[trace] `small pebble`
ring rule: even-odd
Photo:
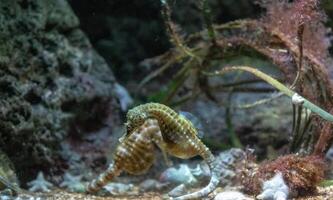
[[[103,187],[106,190],[111,194],[114,195],[124,195],[133,193],[133,191],[132,191],[134,187],[133,184],[129,184],[117,183],[111,182],[113,183],[110,183]]]
[[[215,196],[214,200],[253,200],[252,198],[246,197],[243,193],[236,191],[226,191],[224,192],[219,193]]]
[[[178,168],[173,167],[169,168],[162,173],[160,177],[160,181],[163,182],[168,182],[174,184],[180,184],[193,185],[197,183],[198,182],[191,172],[191,169],[185,164],[180,164]]]
[[[158,181],[154,179],[148,179],[144,181],[139,185],[140,191],[141,192],[146,192],[151,191],[160,190],[162,189],[168,185],[170,184],[168,183],[161,183]]]
[[[174,197],[181,196],[185,194],[187,189],[185,185],[186,184],[182,184],[178,186],[171,190],[168,194],[170,197]]]

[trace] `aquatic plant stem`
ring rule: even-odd
[[[203,13],[204,19],[206,26],[208,34],[213,44],[216,44],[216,38],[214,30],[211,19],[211,11],[209,7],[208,2],[207,0],[201,0],[201,8]]]
[[[240,140],[236,134],[232,121],[231,110],[231,104],[232,92],[231,90],[228,96],[227,104],[225,112],[226,112],[225,122],[226,124],[230,139],[233,146],[234,147],[238,148],[242,148],[243,146]]]
[[[301,100],[302,105],[307,108],[311,110],[312,112],[316,113],[323,118],[328,121],[333,122],[333,116],[329,113],[324,110],[311,102],[298,94],[281,83],[272,77],[255,68],[247,66],[233,66],[231,67],[225,67],[221,70],[217,71],[213,73],[205,73],[205,74],[210,76],[221,75],[231,71],[245,71],[251,73],[259,78],[263,79],[265,81],[274,87],[288,96],[292,98],[296,97]]]
[[[200,60],[201,59],[194,54],[192,52],[187,46],[183,44],[183,42],[181,38],[177,33],[175,26],[172,21],[171,18],[171,10],[166,0],[162,0],[161,2],[162,8],[161,13],[162,11],[162,16],[164,20],[167,31],[170,37],[172,43],[182,51],[190,57],[193,57]]]
[[[322,183],[321,181],[319,185],[323,187],[329,187],[333,185],[333,180],[329,179],[327,180],[323,180]]]

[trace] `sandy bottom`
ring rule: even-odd
[[[64,191],[60,190],[56,190],[49,193],[36,193],[32,195],[33,194],[22,194],[18,196],[24,199],[27,198],[34,196],[34,200],[90,200],[143,200],[160,200],[165,199],[167,198],[163,198],[164,194],[156,192],[149,192],[141,194],[136,195],[118,196],[101,197],[97,196],[82,194],[75,193],[71,193]],[[295,198],[294,200],[332,200],[333,198],[333,186],[329,187],[322,188],[320,187],[318,188],[318,192],[319,193],[314,196],[304,197]],[[213,199],[212,195],[211,197],[206,199]],[[256,198],[251,197],[254,199]]]

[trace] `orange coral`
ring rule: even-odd
[[[316,191],[316,187],[319,182],[323,179],[324,175],[325,168],[325,164],[322,157],[316,156],[311,155],[311,156],[302,157],[294,154],[289,154],[291,155],[282,156],[273,161],[268,162],[263,162],[260,166],[252,168],[245,174],[241,177],[242,183],[244,187],[245,192],[258,195],[261,191],[263,182],[272,178],[277,172],[281,172],[285,181],[289,188],[291,194],[295,196],[302,196]]]
[[[288,40],[292,41],[296,43],[298,40],[297,36],[299,27],[304,24],[303,42],[304,46],[304,51],[306,51],[315,57],[321,62],[325,63],[325,62],[329,56],[328,47],[330,46],[330,42],[331,38],[327,36],[329,31],[323,24],[326,20],[326,16],[319,8],[319,0],[297,0],[290,3],[285,0],[280,1],[270,0],[262,0],[260,4],[267,10],[267,14],[261,19],[267,28],[273,31],[276,31],[288,38]]]
[[[332,126],[333,124],[330,122],[325,121],[325,122],[322,123],[322,128],[319,135],[319,138],[314,148],[314,150],[313,154],[316,155],[325,155],[325,154],[328,150],[330,148],[330,144],[332,144],[333,138],[332,130]],[[330,112],[331,114],[333,110],[331,108]]]

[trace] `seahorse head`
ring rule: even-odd
[[[127,134],[131,133],[134,129],[142,125],[145,121],[148,118],[146,113],[142,108],[140,105],[129,110],[126,116],[127,120],[126,125]]]

